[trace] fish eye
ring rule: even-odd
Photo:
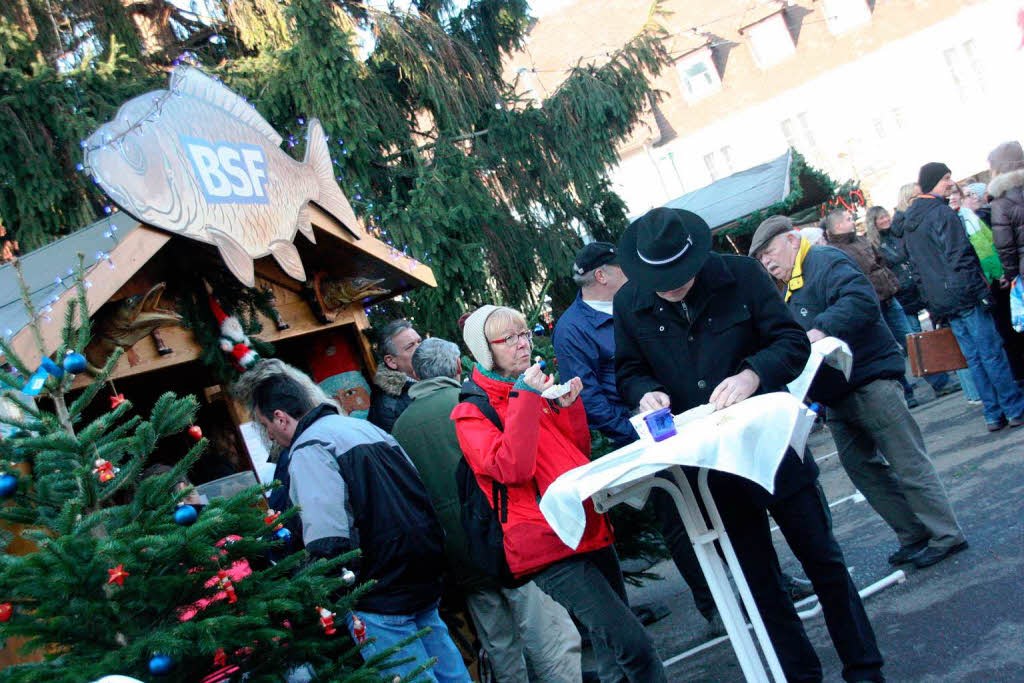
[[[123,137],[120,141],[118,147],[122,157],[137,173],[143,173],[146,169],[146,163],[142,148],[129,134]]]

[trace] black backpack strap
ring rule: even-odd
[[[503,431],[503,425],[500,417],[497,412],[491,404],[485,391],[471,379],[467,379],[463,384],[459,397],[460,402],[466,402],[478,408],[481,412],[499,431]]]
[[[481,412],[498,430],[503,432],[503,425],[497,412],[491,404],[485,391],[471,379],[467,379],[462,386],[459,398],[460,402],[466,402],[478,408]],[[492,508],[502,523],[507,522],[508,514],[508,490],[506,485],[493,479],[491,497]]]

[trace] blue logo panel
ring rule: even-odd
[[[230,203],[235,204],[269,204],[269,198],[266,192],[267,166],[264,149],[256,145],[212,141],[181,135],[179,139],[191,163],[195,177],[207,201],[212,204]]]

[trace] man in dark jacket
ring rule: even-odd
[[[809,340],[785,306],[772,280],[754,260],[745,257],[710,254],[710,229],[698,215],[685,211],[660,208],[650,211],[627,228],[619,242],[619,260],[629,279],[615,297],[616,376],[619,389],[626,403],[648,409],[670,406],[674,414],[710,402],[721,409],[757,393],[783,390],[803,369],[809,354]],[[770,511],[814,585],[822,605],[825,619],[848,681],[882,680],[882,660],[868,619],[831,529],[827,508],[815,484],[818,470],[812,457],[801,458],[790,449],[776,476],[774,495],[739,477],[715,472],[709,478],[712,492],[788,681],[821,680],[821,666],[783,585],[766,513]]]
[[[552,337],[561,377],[579,376],[583,383],[582,397],[589,427],[601,432],[618,447],[634,442],[638,436],[629,421],[630,411],[621,398],[615,384],[615,348],[613,318],[613,297],[627,280],[623,272],[616,262],[616,250],[612,243],[594,242],[583,246],[573,262],[573,280],[581,289],[576,299],[559,319]],[[715,631],[722,630],[710,589],[671,497],[659,488],[652,492],[652,502],[666,544],[680,573],[690,588],[696,606]]]
[[[409,395],[409,389],[414,382],[411,362],[412,356],[421,341],[421,337],[409,321],[402,319],[389,322],[381,329],[379,347],[379,365],[373,381],[375,386],[368,420],[389,433],[398,417],[412,401]]]
[[[904,244],[916,269],[920,290],[932,317],[948,321],[966,359],[972,377],[983,402],[985,420],[990,431],[1024,425],[1024,397],[1014,380],[1002,343],[990,311],[992,304],[990,293],[977,256],[956,213],[946,205],[945,198],[952,189],[951,171],[944,164],[933,162],[923,165],[919,175],[919,184],[924,194],[918,196],[908,208],[901,226],[892,230],[902,229]]]
[[[829,335],[847,342],[853,354],[853,367],[848,382],[838,371],[825,370],[811,386],[810,397],[828,406],[827,420],[841,461],[852,482],[896,534],[901,546],[888,560],[893,564],[913,563],[923,568],[967,547],[967,543],[925,447],[919,427],[901,397],[897,380],[904,372],[904,360],[881,314],[871,283],[847,255],[831,247],[812,246],[793,231],[788,218],[776,216],[762,222],[752,239],[750,254],[759,259],[772,276],[786,287],[784,300],[812,343]],[[877,457],[876,450],[886,459],[884,463]]]
[[[895,296],[899,288],[899,284],[894,274],[886,265],[880,254],[867,239],[857,235],[852,212],[847,209],[836,209],[827,214],[824,221],[825,233],[828,244],[837,248],[847,254],[867,277],[876,295],[883,318],[901,348],[906,353],[906,337],[910,332],[902,306]],[[919,406],[912,386],[907,380],[904,373],[898,379],[902,387],[908,407],[913,408]]]
[[[272,440],[288,451],[288,504],[300,506],[303,542],[311,556],[331,558],[358,548],[363,552],[355,569],[360,581],[376,581],[372,589],[361,597],[346,623],[356,641],[377,638],[359,651],[367,659],[388,649],[427,626],[431,633],[400,648],[399,656],[414,660],[387,670],[405,677],[431,656],[438,658],[432,672],[439,681],[470,681],[461,657],[438,614],[443,569],[442,532],[426,492],[414,466],[392,437],[364,420],[340,416],[332,405],[316,403],[317,387],[299,373],[264,360],[269,365],[249,371],[261,373],[251,387],[250,410]]]
[[[445,534],[445,545],[449,574],[463,595],[483,648],[487,653],[497,680],[512,683],[527,683],[532,680],[556,683],[579,683],[581,676],[581,638],[566,609],[529,582],[518,588],[503,588],[474,568],[461,520],[461,509],[456,482],[456,469],[463,456],[450,414],[459,402],[461,367],[461,354],[457,344],[438,338],[428,338],[419,345],[412,357],[412,366],[418,381],[408,390],[413,401],[394,424],[393,434],[419,471]]]
[[[906,319],[907,327],[910,333],[921,332],[921,327],[918,315],[926,307],[917,286],[914,269],[901,239],[895,236],[903,231],[893,231],[892,226],[903,221],[903,211],[896,210],[891,218],[883,208],[877,207],[879,211],[875,220],[875,226],[879,234],[879,251],[886,264],[896,277],[898,284],[898,289],[895,297],[903,309]],[[960,389],[959,383],[951,382],[949,373],[938,373],[923,377],[933,389],[937,397],[952,393]],[[907,351],[905,340],[902,345],[905,355]]]

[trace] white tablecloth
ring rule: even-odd
[[[570,547],[577,547],[584,531],[585,521],[583,502],[599,492],[613,492],[671,466],[682,465],[701,467],[743,476],[773,493],[775,473],[790,445],[801,455],[816,415],[801,403],[822,362],[839,369],[848,377],[852,368],[852,355],[847,343],[832,337],[827,337],[814,343],[805,369],[798,378],[788,385],[790,391],[760,395],[680,426],[676,435],[663,441],[639,440],[586,465],[566,472],[552,483],[541,500],[540,509],[558,536]]]
[[[780,392],[756,396],[687,424],[674,436],[660,442],[637,441],[586,465],[568,471],[551,484],[541,500],[540,509],[558,536],[570,547],[577,547],[584,533],[585,516],[582,502],[600,491],[622,487],[674,465],[696,466],[743,476],[773,493],[775,473],[790,445],[801,454],[816,415],[789,393]]]

